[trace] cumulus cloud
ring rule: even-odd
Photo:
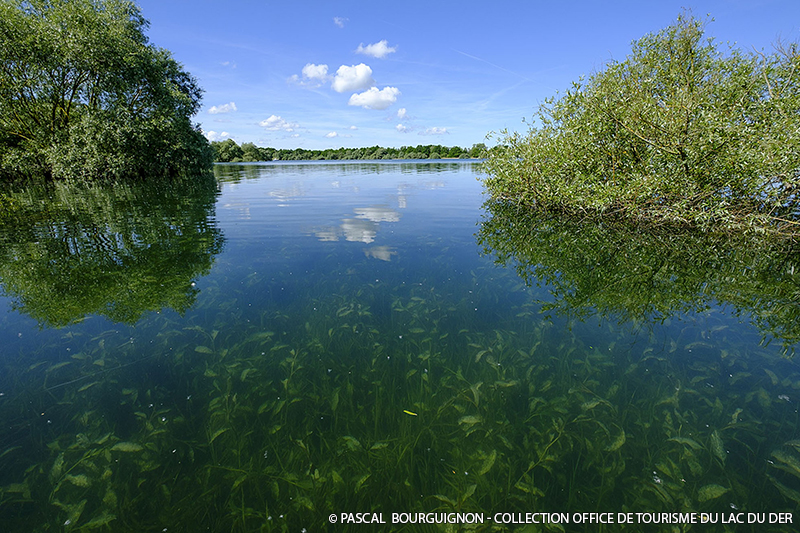
[[[203,132],[205,137],[211,142],[216,141],[221,141],[230,137],[229,133],[224,131],[220,133],[213,131],[209,131],[207,132]]]
[[[446,127],[430,127],[432,128],[428,128],[422,132],[420,132],[420,135],[441,135],[450,133],[448,132]]]
[[[410,129],[410,128],[402,124],[397,124],[396,126],[396,130],[401,133],[405,133],[411,130]]]
[[[333,20],[334,24],[340,28],[344,28],[345,22],[349,20],[348,18],[340,17],[334,17]]]
[[[397,117],[402,120],[407,118],[408,117],[406,108],[400,108],[397,113]]]
[[[229,102],[231,103],[224,104],[220,106],[212,106],[208,111],[209,114],[214,114],[227,113],[237,111],[237,108],[234,102]]]
[[[387,55],[396,51],[396,47],[389,47],[387,40],[381,40],[380,42],[371,44],[364,46],[362,42],[354,52],[381,59],[387,56]]]
[[[295,74],[291,76],[288,80],[290,82],[305,86],[318,87],[329,80],[331,78],[328,74],[328,65],[324,64],[319,65],[308,63],[302,68],[302,77]]]
[[[327,79],[328,66],[325,64],[319,65],[308,63],[303,67],[302,72],[304,78],[310,79],[314,79],[324,81]]]
[[[356,106],[360,106],[368,109],[381,110],[385,109],[397,101],[397,97],[401,94],[398,88],[392,87],[386,87],[380,90],[375,87],[371,87],[370,89],[362,93],[353,94],[348,101],[348,105]]]
[[[324,136],[327,138],[333,138],[338,137],[338,133],[334,131],[328,133]]]
[[[364,89],[370,87],[375,83],[372,77],[372,68],[362,63],[358,65],[350,66],[343,65],[339,67],[334,77],[332,84],[332,89],[339,93]]]
[[[358,129],[357,126],[353,125],[352,125],[348,128],[351,130],[356,130]]]
[[[292,132],[300,126],[296,123],[288,122],[279,116],[271,115],[270,117],[260,122],[259,125],[271,131],[279,131]]]

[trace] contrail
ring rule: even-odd
[[[534,81],[518,73],[497,65],[479,57],[475,56],[453,48],[450,49],[469,58],[476,60],[486,63],[496,68],[521,78],[527,81]]]

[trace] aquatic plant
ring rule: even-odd
[[[493,235],[528,235],[529,249],[501,248],[521,269],[500,268],[475,252],[412,241],[425,252],[414,255],[407,245],[390,264],[365,257],[359,248],[331,248],[307,261],[298,245],[283,238],[248,264],[232,249],[218,255],[190,309],[146,314],[134,324],[114,323],[99,317],[29,335],[12,314],[0,317],[6,341],[0,369],[0,518],[9,530],[128,531],[207,529],[218,531],[295,531],[325,528],[331,512],[394,512],[732,512],[796,511],[800,486],[797,451],[800,368],[776,346],[761,345],[758,333],[714,303],[673,310],[651,307],[656,298],[645,291],[616,300],[560,297],[580,267],[571,265],[596,242],[608,247],[620,233],[601,241],[593,228],[564,242],[574,251],[550,249],[558,239],[533,236],[534,230],[509,217],[486,222]],[[631,242],[639,260],[608,258],[609,275],[624,287],[623,267],[652,270],[645,243]],[[545,267],[541,291],[534,286],[534,257]],[[574,281],[581,287],[601,287],[595,272]],[[581,524],[548,524],[543,530],[580,531]],[[420,531],[456,530],[461,525],[414,525]],[[553,227],[542,224],[542,232],[567,239]],[[787,531],[783,526],[759,525],[758,531]],[[615,530],[640,531],[640,524],[614,526]],[[681,285],[673,302],[688,293]],[[495,523],[470,528],[489,531]]]

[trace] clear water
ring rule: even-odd
[[[689,237],[656,236],[529,217],[484,204],[475,164],[464,162],[325,163],[218,165],[215,180],[17,188],[4,191],[13,209],[0,218],[0,395],[0,523],[3,531],[253,531],[518,529],[584,531],[579,513],[656,513],[707,513],[717,524],[675,525],[677,529],[793,531],[796,525],[769,523],[769,513],[792,513],[800,502],[800,372],[791,355],[797,342],[797,252]],[[673,525],[605,525],[590,517],[596,530],[672,530]],[[763,513],[766,523],[731,525],[731,513]],[[446,518],[456,524],[392,524],[393,518],[416,522]],[[387,521],[387,525],[346,524],[356,518]],[[640,520],[675,521],[675,516],[648,515]],[[547,523],[539,513],[561,513]]]

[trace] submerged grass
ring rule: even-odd
[[[13,338],[6,344],[0,375],[0,522],[8,531],[324,531],[331,513],[453,512],[496,513],[562,512],[794,512],[800,504],[800,368],[712,304],[654,314],[647,293],[618,308],[610,300],[594,298],[596,313],[551,313],[553,309],[587,301],[569,298],[567,268],[549,286],[557,305],[547,305],[511,271],[492,267],[487,261],[452,268],[446,249],[430,259],[439,271],[413,270],[410,262],[353,273],[335,255],[300,276],[265,263],[245,272],[223,263],[215,276],[205,279],[193,308],[181,316],[165,309],[129,327],[94,318],[61,330],[43,330],[35,339]],[[499,530],[582,531],[586,525],[570,523],[523,528],[487,522],[474,525],[406,525],[395,529],[413,531]],[[752,531],[791,531],[791,525],[757,525]],[[726,531],[723,526],[686,526],[678,530]],[[640,524],[614,525],[614,530],[640,531]],[[600,281],[591,274],[583,287],[597,288]],[[683,291],[672,300],[685,302]]]
[[[311,293],[323,295],[290,312],[302,320],[286,320],[283,309],[264,316],[273,329],[234,318],[232,327],[189,325],[164,316],[151,323],[146,350],[124,340],[125,333],[111,330],[73,341],[74,353],[60,363],[33,364],[15,374],[16,390],[29,391],[2,403],[3,420],[24,419],[33,410],[43,413],[41,423],[19,425],[3,437],[2,515],[12,530],[35,521],[39,530],[81,531],[108,528],[118,531],[206,528],[217,531],[288,531],[324,527],[331,512],[430,512],[727,511],[732,508],[757,512],[793,511],[800,502],[800,456],[796,450],[799,373],[790,361],[774,360],[767,350],[740,347],[687,322],[678,338],[637,340],[628,329],[612,328],[589,345],[580,325],[569,334],[516,308],[498,316],[506,326],[490,330],[475,325],[472,298],[452,299],[419,286],[398,288],[385,284],[333,291],[322,282]],[[755,369],[754,356],[770,365]]]

